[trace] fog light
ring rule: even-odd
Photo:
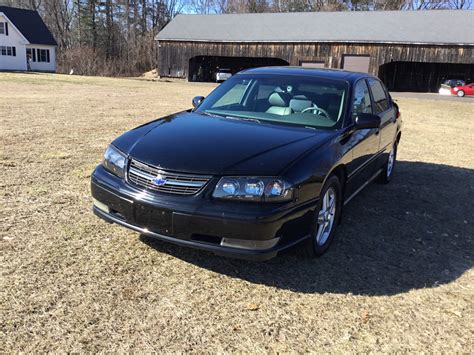
[[[94,206],[95,206],[102,211],[107,212],[105,213],[110,213],[110,211],[109,207],[105,204],[95,199],[93,199],[93,202]]]
[[[268,240],[248,240],[229,238],[222,238],[220,245],[223,246],[243,249],[256,250],[262,250],[269,249],[275,246],[278,242],[280,238],[275,238]]]

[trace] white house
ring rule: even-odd
[[[35,71],[52,72],[56,72],[56,50],[57,44],[53,36],[41,18],[37,11],[28,10],[4,6],[0,6],[0,71],[23,71],[30,70]]]

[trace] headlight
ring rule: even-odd
[[[223,177],[217,184],[213,193],[213,198],[245,201],[262,202],[279,202],[288,201],[293,198],[293,189],[290,184],[278,178],[243,177]]]
[[[120,151],[112,145],[109,145],[104,155],[103,164],[106,170],[118,176],[123,178],[125,176],[126,158],[125,154]]]
[[[454,88],[453,90],[457,92],[458,90],[459,92],[459,88],[455,87]]]

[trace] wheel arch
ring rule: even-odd
[[[344,164],[340,164],[336,166],[327,174],[327,175],[322,186],[324,186],[324,185],[329,177],[333,175],[337,176],[339,180],[341,185],[343,201],[344,199],[345,189],[347,178],[347,170],[345,165]]]

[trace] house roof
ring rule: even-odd
[[[186,41],[245,42],[334,42],[432,44],[474,44],[474,31],[467,30],[474,21],[474,10],[435,10],[431,11],[387,11],[333,12],[279,13],[199,15],[178,15],[156,36],[155,40]],[[461,31],[455,30],[454,26],[467,29]]]
[[[36,11],[4,6],[0,6],[0,12],[4,13],[6,16],[21,33],[31,44],[54,45],[56,47],[57,43],[53,36],[41,18],[37,11]]]

